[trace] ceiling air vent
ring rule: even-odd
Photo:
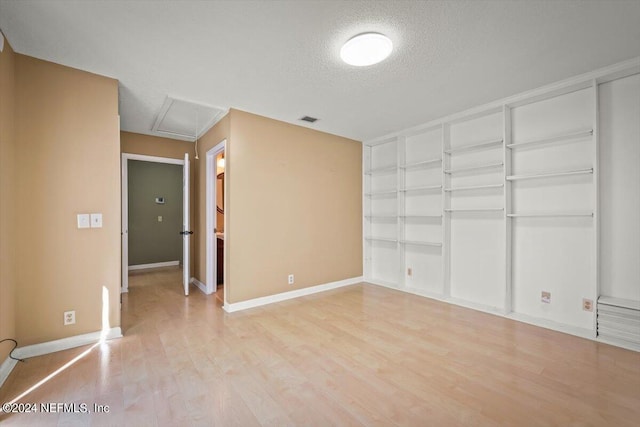
[[[179,99],[167,97],[159,113],[152,130],[155,134],[188,141],[193,141],[202,135],[218,122],[224,115],[226,111],[219,108]]]
[[[311,123],[313,123],[317,121],[319,119],[309,116],[302,116],[304,117],[300,118],[301,121],[305,121]]]

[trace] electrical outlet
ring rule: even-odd
[[[582,307],[584,311],[593,312],[593,300],[585,298],[583,298],[582,303]]]
[[[410,268],[407,268],[407,274],[408,276],[412,276],[412,268],[408,267]]]
[[[294,283],[294,276],[293,274],[289,274],[288,277],[288,283],[289,285],[293,285]]]
[[[546,304],[550,304],[551,302],[551,293],[546,291],[542,291],[541,294],[541,302]]]
[[[64,325],[71,325],[76,323],[75,316],[75,310],[71,310],[73,311],[68,311],[64,312]]]

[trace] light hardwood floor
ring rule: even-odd
[[[0,391],[0,402],[10,400],[78,355],[92,348],[85,356],[23,398],[23,402],[72,402],[109,405],[110,414],[44,414],[0,415],[0,422],[9,425],[118,425],[323,426],[353,425],[462,426],[500,425],[515,426],[577,425],[614,426],[637,425],[640,418],[640,354],[447,304],[366,284],[362,284],[233,314],[225,314],[214,296],[206,297],[194,288],[188,299],[181,295],[180,270],[169,269],[132,275],[129,294],[124,296],[122,309],[124,338],[92,347],[85,347],[34,358],[18,365]]]

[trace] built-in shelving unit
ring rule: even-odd
[[[627,64],[520,95],[364,143],[364,278],[370,282],[543,325],[595,339],[599,330],[610,339],[629,339],[629,321],[618,325],[611,316],[625,308],[613,307],[619,302],[602,295],[600,280],[600,173],[599,159],[600,117],[615,97],[626,99],[624,106],[609,114],[609,127],[623,119],[640,94],[640,83],[606,94],[606,104],[601,104],[599,93],[601,87],[628,78],[640,79],[640,58]],[[608,140],[626,141],[636,135],[627,129],[618,134],[606,128]],[[591,301],[602,321],[597,324],[595,312],[582,310]],[[551,293],[551,305],[541,304],[541,292]],[[607,265],[622,261],[611,258]],[[638,170],[630,164],[627,170]]]

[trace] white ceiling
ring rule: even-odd
[[[236,108],[359,140],[369,139],[640,55],[640,1],[389,1],[57,1],[26,1],[0,0],[0,26],[16,52],[119,79],[122,130],[149,134],[167,96],[223,108]],[[384,63],[361,69],[341,63],[338,50],[347,39],[366,30],[387,34],[394,42],[394,52]],[[320,118],[314,125],[298,121],[303,114]]]

